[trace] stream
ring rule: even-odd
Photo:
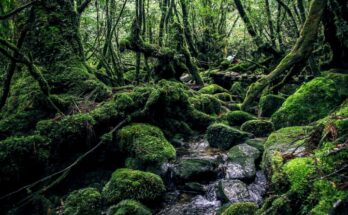
[[[251,159],[247,156],[256,152],[256,148],[250,146],[246,144],[239,144],[241,151],[247,155],[241,159],[235,160],[230,158],[227,151],[211,148],[207,140],[203,136],[199,136],[189,139],[191,140],[182,143],[182,146],[177,149],[177,158],[175,162],[165,164],[163,167],[165,174],[165,180],[167,184],[167,191],[164,196],[164,200],[162,205],[157,214],[160,215],[214,215],[220,207],[227,203],[246,202],[254,202],[259,205],[262,203],[262,196],[266,193],[267,181],[263,172],[257,169],[256,159]],[[257,155],[260,159],[261,153],[258,151]]]

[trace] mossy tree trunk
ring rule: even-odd
[[[85,87],[86,81],[95,78],[90,74],[85,62],[84,52],[79,31],[80,11],[75,10],[74,1],[68,0],[53,0],[49,1],[43,0],[38,0],[31,8],[29,20],[29,31],[23,48],[30,51],[34,62],[42,67],[42,71],[45,78],[51,87],[52,93],[56,94],[67,93],[77,95],[84,93],[79,90]]]
[[[292,67],[296,66],[296,71],[300,71],[303,67],[311,54],[313,49],[313,44],[316,40],[322,16],[326,7],[327,1],[325,0],[314,0],[311,5],[310,12],[298,39],[297,39],[296,43],[291,51],[288,55],[284,57],[277,67],[269,74],[250,86],[244,101],[241,107],[244,110],[248,110],[252,103],[252,102],[256,100],[264,89],[270,84],[277,80],[280,76],[284,75],[287,70],[291,70]]]

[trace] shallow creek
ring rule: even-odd
[[[257,169],[254,159],[250,159],[247,157],[241,159],[237,162],[229,157],[227,152],[211,148],[203,136],[199,136],[181,144],[183,145],[177,149],[177,160],[172,163],[168,163],[163,166],[167,183],[167,191],[164,196],[164,203],[158,211],[157,215],[214,215],[221,206],[227,203],[250,201],[260,204],[262,203],[262,197],[266,191],[267,183],[266,178],[262,171]],[[202,162],[207,162],[207,165],[198,165],[188,170],[182,167],[182,163],[186,161],[190,160]],[[244,144],[240,144],[242,150],[245,154],[249,153],[250,149],[257,149]]]

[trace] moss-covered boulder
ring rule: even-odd
[[[241,129],[243,131],[248,132],[253,134],[257,137],[267,137],[274,129],[273,123],[269,121],[261,120],[251,120],[242,124]]]
[[[116,205],[110,207],[107,212],[107,215],[150,215],[152,214],[150,210],[145,206],[139,202],[129,199],[128,199],[120,202]]]
[[[224,92],[228,93],[228,90],[227,90],[220,86],[216,84],[212,84],[207,86],[206,86],[199,90],[200,93],[205,94],[211,94],[211,95],[219,93],[224,93]]]
[[[227,102],[232,102],[233,100],[231,94],[224,92],[225,93],[220,93],[214,94],[215,97],[222,101]]]
[[[285,99],[284,97],[278,95],[268,94],[270,95],[262,96],[259,103],[259,115],[262,117],[271,117],[273,113],[275,113],[281,106],[284,103]]]
[[[227,125],[219,123],[217,123],[208,127],[208,129],[206,135],[208,141],[210,146],[213,147],[222,149],[226,150],[230,148],[234,145],[236,145],[242,142],[247,139],[250,135],[250,134],[231,127]]]
[[[272,120],[276,128],[300,125],[305,125],[320,119],[326,116],[345,100],[348,96],[348,74],[329,73],[325,73],[320,77],[316,78],[305,84],[285,101],[279,110],[272,115]]]
[[[201,94],[190,98],[189,100],[191,104],[192,104],[194,108],[207,114],[219,114],[221,111],[222,110],[221,103],[217,98],[211,95],[205,94]]]
[[[171,159],[175,158],[176,154],[175,148],[168,142],[164,136],[163,132],[158,128],[154,126],[147,124],[143,124],[139,123],[129,125],[121,129],[117,134],[118,139],[118,143],[122,151],[128,154],[129,157],[133,159],[133,162],[127,163],[130,165],[129,167],[144,169],[150,167],[157,166]]]
[[[101,213],[101,203],[102,197],[98,190],[94,188],[85,188],[80,190],[74,191],[73,192],[69,194],[65,201],[63,214],[66,215],[84,215],[97,214]]]
[[[258,119],[254,116],[248,113],[243,111],[240,111],[236,110],[238,111],[233,111],[228,113],[224,115],[224,117],[230,126],[239,126],[246,122],[247,121],[251,120],[255,120]]]
[[[37,180],[41,176],[43,176],[45,168],[46,168],[49,156],[49,147],[47,138],[37,135],[32,136],[10,137],[0,142],[0,185],[1,189],[0,193],[4,194],[13,190],[25,184]]]
[[[247,86],[245,86],[240,82],[235,82],[231,87],[230,91],[233,96],[240,100],[243,100],[244,96],[245,98]]]
[[[254,215],[256,212],[257,208],[258,208],[256,204],[252,202],[243,202],[239,203],[236,203],[231,205],[226,209],[225,209],[221,215]]]
[[[164,184],[161,178],[153,173],[145,172],[137,170],[125,169],[118,169],[112,174],[111,178],[108,182],[103,189],[103,195],[107,202],[112,204],[127,199],[132,199],[143,202],[150,202],[158,199],[165,190]]]
[[[300,156],[306,149],[306,145],[303,146],[304,136],[309,134],[313,128],[308,126],[296,126],[294,127],[283,128],[272,133],[268,138],[264,145],[265,150],[263,155],[262,166],[264,170],[265,170],[269,177],[276,177],[275,173],[279,172],[279,168],[281,168],[282,164],[282,155],[291,153]],[[283,178],[282,174],[279,178]]]
[[[175,169],[175,175],[179,180],[184,181],[206,181],[211,179],[215,177],[217,173],[216,170],[217,164],[213,161],[209,160],[193,159],[184,159],[186,160],[181,160]]]

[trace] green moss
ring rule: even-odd
[[[227,90],[220,86],[216,84],[212,84],[207,86],[206,86],[199,90],[200,93],[205,94],[211,94],[211,95],[219,93],[224,93],[224,92],[228,93],[228,90]]]
[[[206,181],[216,175],[214,171],[217,166],[218,165],[214,162],[209,160],[191,159],[187,159],[180,161],[175,171],[176,175],[179,179],[192,181],[199,179],[200,181],[203,177]]]
[[[76,115],[67,116],[60,120],[46,120],[38,122],[36,128],[38,133],[51,139],[52,143],[52,150],[56,153],[62,153],[67,154],[72,153],[78,151],[82,151],[89,147],[88,143],[90,143],[91,138],[93,134],[93,126],[95,123],[94,119],[88,114],[74,114]]]
[[[230,126],[239,126],[246,122],[247,121],[251,120],[255,120],[258,119],[254,116],[246,112],[240,111],[234,111],[227,113],[224,117],[228,122]]]
[[[211,95],[203,94],[201,94],[190,98],[189,100],[191,104],[192,104],[194,108],[207,114],[218,114],[221,112],[222,106],[221,108],[221,103],[218,99]]]
[[[308,187],[309,177],[313,174],[315,170],[314,163],[313,159],[309,158],[296,158],[292,160],[291,160],[284,165],[283,169],[285,173],[288,177],[290,181],[291,185],[291,190],[295,192],[302,193],[303,193],[307,190],[304,188]]]
[[[311,209],[310,213],[313,214],[320,215],[324,215],[329,214],[335,203],[340,200],[346,199],[348,196],[348,192],[341,190],[337,189],[337,187],[331,182],[327,180],[325,180],[317,179],[314,183],[314,190],[312,194],[311,195],[312,198],[317,200],[318,203]]]
[[[107,214],[110,215],[150,215],[152,214],[150,210],[147,207],[140,203],[136,201],[132,200],[128,199],[130,200],[124,200],[120,202],[116,205],[109,208]]]
[[[298,125],[305,125],[315,121],[326,116],[348,96],[348,75],[342,74],[328,73],[305,84],[294,94],[287,99],[279,110],[271,116],[276,128]]]
[[[119,201],[127,199],[131,199],[148,202],[149,201],[153,201],[160,197],[162,193],[165,189],[162,179],[158,176],[152,173],[145,172],[137,170],[125,169],[118,169],[113,173],[111,178],[109,182],[105,186],[103,190],[103,195],[109,203],[115,203]]]
[[[65,201],[63,214],[66,215],[84,215],[97,214],[101,213],[101,202],[102,198],[101,195],[97,189],[93,188],[86,188],[79,190],[71,192]]]
[[[249,135],[248,133],[236,129],[224,124],[218,123],[219,124],[214,124],[208,127],[208,129],[206,135],[210,146],[226,150],[230,148],[234,145],[238,144],[245,140]]]
[[[247,87],[245,86],[240,82],[235,82],[231,87],[230,92],[234,97],[235,95],[238,99],[242,100],[245,97],[246,93],[246,91]]]
[[[1,192],[11,191],[16,188],[37,178],[43,174],[48,160],[49,154],[49,147],[48,145],[49,141],[45,138],[38,135],[30,136],[11,137],[4,140],[0,142],[0,185],[2,188]]]
[[[255,214],[256,210],[257,210],[257,206],[255,203],[249,202],[240,202],[242,203],[237,203],[233,204],[230,206],[225,210],[223,212],[221,215],[251,215]]]
[[[269,177],[272,177],[272,173],[275,171],[278,171],[279,165],[274,170],[272,167],[272,160],[274,155],[279,154],[279,157],[286,153],[293,151],[298,145],[303,143],[303,137],[309,133],[312,129],[312,127],[297,126],[293,127],[283,128],[274,132],[269,136],[264,144],[265,150],[263,155],[262,166],[265,171]]]
[[[273,113],[275,113],[281,106],[284,102],[286,100],[282,96],[269,94],[270,95],[262,96],[259,103],[259,110],[260,116],[265,117],[271,117]]]
[[[273,123],[268,121],[262,120],[251,120],[246,122],[241,126],[241,130],[247,132],[254,134],[257,137],[265,137],[269,135],[274,129]]]
[[[222,101],[227,102],[232,102],[232,98],[231,94],[224,92],[225,93],[220,93],[214,94],[215,97]]]
[[[147,124],[133,124],[123,128],[119,131],[117,135],[119,140],[119,144],[122,151],[126,152],[130,156],[138,161],[138,163],[141,163],[143,167],[146,167],[154,165],[158,165],[162,163],[171,159],[175,158],[176,152],[174,148],[165,138],[161,130],[154,126]]]

